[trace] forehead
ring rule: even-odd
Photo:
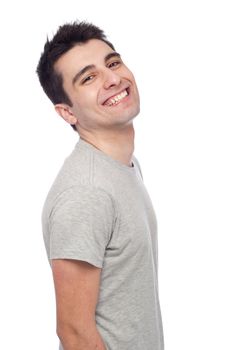
[[[115,51],[104,42],[100,40],[96,39],[92,39],[87,42],[82,44],[78,44],[72,48],[60,57],[55,64],[55,70],[60,73],[61,73],[64,79],[71,79],[77,72],[85,66],[93,64],[96,65],[104,63],[104,57],[109,53]]]

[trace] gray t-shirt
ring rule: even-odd
[[[44,205],[42,218],[44,239],[49,260],[62,258],[82,260],[102,269],[98,303],[96,309],[96,326],[108,350],[164,350],[163,330],[158,292],[157,225],[152,203],[144,185],[139,163],[135,156],[132,157],[133,166],[128,166],[114,159],[84,140],[80,138],[71,154],[65,161],[49,192]]]

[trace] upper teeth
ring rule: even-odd
[[[117,103],[117,102],[121,100],[126,96],[128,95],[127,91],[125,89],[123,92],[106,101],[104,104],[110,106]]]

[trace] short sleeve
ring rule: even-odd
[[[112,198],[108,193],[101,189],[90,186],[72,187],[59,195],[54,204],[49,220],[50,242],[49,259],[72,259],[85,261],[91,264],[101,268],[103,265],[105,251],[111,237],[113,231],[114,219],[114,206]]]

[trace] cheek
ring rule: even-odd
[[[96,96],[96,92],[95,92],[90,89],[84,93],[80,94],[78,94],[74,97],[75,101],[75,105],[80,109],[84,109],[88,108],[92,106],[93,109],[94,104],[96,104],[97,97]]]
[[[137,84],[134,76],[132,72],[128,69],[127,70],[127,79],[128,79],[132,82],[135,87],[136,91],[138,92]]]
[[[85,118],[82,120],[86,120],[86,118],[91,119],[91,115],[93,118],[95,114],[99,112],[98,109],[99,107],[97,103],[97,97],[96,92],[88,90],[88,93],[76,95],[75,98],[75,102],[73,105],[73,110],[76,116],[79,116],[79,118]]]
[[[135,80],[134,77],[133,73],[130,71],[130,68],[129,70],[127,66],[124,66],[124,74],[128,76],[127,77],[131,79],[131,80]]]

